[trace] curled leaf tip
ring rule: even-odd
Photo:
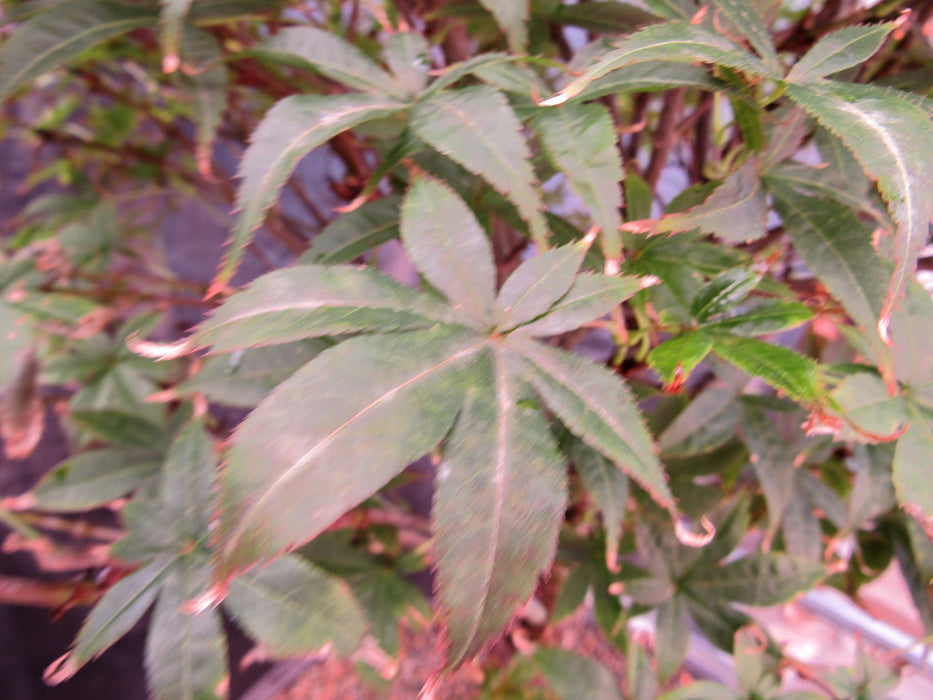
[[[716,529],[714,525],[705,515],[701,517],[700,524],[704,531],[703,533],[696,533],[692,531],[685,517],[681,515],[677,515],[674,520],[675,524],[675,533],[677,538],[680,543],[690,547],[698,548],[707,545],[714,537],[716,533]]]
[[[130,351],[150,359],[161,360],[176,359],[186,355],[193,350],[189,339],[185,338],[173,343],[160,343],[141,339],[134,333],[126,338],[126,346]]]
[[[889,332],[890,320],[890,310],[886,310],[878,321],[877,328],[879,336],[884,344],[890,347],[893,345]]]
[[[73,651],[70,651],[52,662],[43,672],[43,680],[47,685],[52,686],[57,685],[73,677],[78,670],[78,666],[73,657]]]

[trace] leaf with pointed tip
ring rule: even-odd
[[[408,31],[391,34],[386,41],[383,51],[383,56],[397,83],[405,94],[411,97],[418,95],[426,86],[431,65],[430,47],[425,39],[420,33]]]
[[[399,233],[399,207],[402,199],[397,196],[390,196],[363,203],[360,207],[341,216],[327,225],[313,240],[309,248],[299,259],[298,263],[313,263],[330,265],[350,262],[376,246],[398,237]]]
[[[583,484],[592,496],[602,516],[603,527],[606,531],[606,546],[607,558],[610,568],[614,568],[622,531],[622,526],[625,520],[629,491],[628,479],[618,467],[600,453],[587,446],[581,441],[575,440],[570,449],[570,456]]]
[[[522,127],[503,94],[487,86],[474,86],[458,90],[435,93],[418,102],[412,109],[410,126],[419,137],[439,151],[487,181],[499,192],[509,198],[529,225],[536,242],[545,243],[547,235],[546,223],[541,211],[542,205],[534,186],[535,176],[531,163],[529,149],[521,132]]]
[[[481,4],[491,13],[507,36],[510,49],[514,53],[520,54],[526,52],[528,39],[527,24],[530,13],[529,0],[479,0]]]
[[[602,230],[603,250],[607,256],[618,257],[622,251],[619,230],[621,223],[620,208],[622,204],[620,184],[624,176],[620,155],[616,146],[617,134],[608,110],[602,105],[594,103],[582,104],[574,103],[557,110],[541,111],[533,123],[542,138],[545,150],[553,164],[566,176],[569,186],[589,209],[593,220]]]
[[[788,82],[799,83],[814,82],[824,77],[864,63],[879,50],[889,34],[896,27],[896,23],[883,23],[879,24],[855,26],[842,28],[821,37],[799,61],[793,66],[787,76]]]
[[[812,129],[812,122],[806,113],[794,104],[785,103],[773,111],[765,113],[766,145],[761,157],[762,169],[763,173],[768,173],[777,165],[783,163],[794,156],[800,148]]]
[[[193,420],[180,431],[170,446],[162,471],[161,500],[163,513],[172,524],[173,533],[182,542],[198,541],[207,533],[213,503],[212,492],[217,461],[213,451],[213,444],[206,433],[202,420]]]
[[[629,65],[615,70],[592,82],[576,96],[576,100],[590,100],[607,95],[625,92],[658,91],[679,87],[693,88],[710,91],[724,89],[724,84],[714,79],[707,68],[660,60],[652,60]]]
[[[313,149],[340,133],[367,121],[389,116],[406,108],[406,104],[379,95],[354,93],[330,95],[300,95],[288,97],[275,104],[252,134],[250,145],[244,155],[239,172],[242,179],[237,196],[238,219],[231,236],[230,248],[215,281],[215,287],[229,281],[238,266],[245,247],[252,239],[256,230],[261,224],[266,210],[274,203],[278,191],[286,182],[302,158]]]
[[[713,330],[723,330],[737,335],[754,336],[777,332],[796,327],[812,319],[813,313],[809,307],[802,303],[785,301],[778,299],[754,297],[719,315],[712,320],[705,323],[704,327]]]
[[[159,20],[160,28],[159,37],[163,58],[163,71],[172,73],[179,66],[181,40],[186,17],[194,0],[162,0]]]
[[[869,176],[875,179],[897,226],[894,243],[895,267],[878,323],[879,336],[886,339],[891,315],[902,299],[914,271],[920,250],[926,242],[933,213],[933,175],[929,166],[929,157],[933,150],[933,130],[927,110],[906,98],[906,94],[866,85],[845,84],[823,81],[802,85],[786,83],[786,94],[842,140],[853,153]]]
[[[834,296],[841,301],[856,323],[872,329],[877,323],[881,313],[887,283],[885,267],[871,243],[871,228],[858,219],[852,210],[841,204],[796,193],[782,185],[770,187],[776,210],[780,215],[798,253]]]
[[[539,575],[552,561],[566,499],[565,470],[548,426],[538,410],[520,403],[531,391],[514,380],[516,359],[501,345],[485,355],[475,374],[481,379],[477,389],[469,394],[449,440],[437,476],[437,491],[432,515],[437,543],[437,572],[439,596],[447,613],[448,667],[455,667],[465,658],[475,655],[486,640],[504,627],[517,607],[531,595]]]
[[[347,586],[323,573],[309,562],[297,556],[282,556],[267,565],[236,577],[231,583],[224,605],[238,623],[255,639],[276,654],[285,655],[314,652],[330,642],[343,655],[355,650],[362,638],[365,627],[365,618]]]
[[[587,444],[612,460],[654,498],[662,507],[673,508],[673,499],[653,444],[627,386],[617,375],[581,357],[554,349],[538,341],[509,337],[509,346],[528,360],[533,367],[531,381],[535,389],[563,423]]]
[[[688,332],[681,335],[668,339],[653,349],[648,358],[648,364],[656,370],[665,384],[676,385],[683,381],[690,373],[709,353],[713,345],[711,339],[701,332]]]
[[[659,436],[658,442],[664,456],[681,456],[710,451],[722,445],[733,436],[738,424],[739,412],[737,398],[737,391],[733,388],[722,388],[714,386],[704,390],[687,405]]]
[[[580,328],[586,323],[607,313],[637,292],[642,286],[641,281],[633,277],[612,277],[599,274],[581,273],[576,278],[567,293],[551,306],[544,315],[524,325],[517,327],[512,333],[518,336],[543,336],[556,335]]]
[[[691,306],[691,313],[700,323],[707,322],[710,318],[733,310],[737,304],[746,298],[762,280],[762,273],[741,266],[729,269],[715,276],[705,285],[695,297]]]
[[[153,700],[205,700],[226,696],[224,689],[229,678],[224,630],[221,616],[215,609],[209,609],[196,613],[190,613],[185,610],[186,605],[204,591],[209,581],[210,567],[207,561],[185,559],[164,580],[150,623],[146,641],[145,660],[147,683]]]
[[[831,167],[816,167],[794,161],[786,161],[770,168],[763,176],[766,187],[773,195],[777,190],[785,200],[793,195],[802,197],[807,196],[832,200],[857,212],[867,214],[883,225],[888,222],[887,213],[877,191],[864,176],[853,181],[848,178],[846,173]],[[866,187],[859,187],[859,180],[864,180]]]
[[[660,606],[657,611],[656,632],[656,661],[658,677],[661,682],[665,682],[678,670],[685,660],[690,639],[690,635],[684,632],[689,628],[688,609],[683,596],[675,595]]]
[[[147,479],[157,473],[162,460],[160,456],[148,450],[135,448],[115,447],[96,450],[73,456],[61,462],[38,483],[33,492],[36,507],[43,510],[66,512],[78,512],[85,511],[126,495]]]
[[[757,553],[720,566],[704,569],[691,570],[682,583],[693,595],[701,599],[719,603],[741,603],[754,606],[776,605],[787,601],[795,595],[812,587],[827,575],[825,567],[820,563],[798,559],[779,553]]]
[[[532,321],[542,315],[565,295],[571,287],[586,251],[584,245],[572,244],[546,251],[525,261],[510,275],[503,285],[496,300],[498,326],[503,332]]]
[[[710,336],[713,341],[712,351],[723,359],[749,374],[760,378],[775,388],[783,391],[792,398],[803,403],[816,403],[824,393],[819,381],[817,364],[811,359],[786,348],[754,339],[718,333]]]
[[[254,51],[261,57],[265,56],[288,64],[318,72],[342,84],[368,93],[387,94],[395,98],[404,99],[406,95],[404,90],[395,88],[396,83],[388,73],[358,48],[332,32],[311,26],[287,27],[264,42]]]
[[[693,63],[700,61],[724,66],[756,76],[777,79],[780,75],[769,68],[756,57],[740,48],[723,36],[696,25],[676,21],[650,26],[617,42],[614,50],[605,53],[555,96],[541,103],[547,106],[555,105],[576,97],[596,80],[618,69],[634,64],[658,60]]]
[[[490,314],[494,303],[496,278],[491,246],[482,228],[464,201],[446,186],[431,178],[418,178],[411,187],[401,207],[401,238],[407,252],[418,271],[476,326],[481,327],[492,320]]]
[[[432,330],[352,338],[323,353],[272,392],[237,429],[221,481],[217,536],[219,553],[218,572],[220,583],[242,571],[308,541],[343,513],[374,493],[405,466],[434,447],[447,432],[472,381],[471,365],[486,338],[466,329],[441,326]],[[295,410],[311,401],[312,410]],[[270,435],[277,440],[270,451]]]
[[[777,55],[767,27],[754,4],[746,0],[715,0],[714,5],[727,19],[729,23],[743,35],[757,52],[769,69],[779,75],[782,70],[782,65]]]
[[[652,233],[674,233],[697,229],[705,233],[712,233],[727,243],[741,243],[761,238],[766,232],[768,208],[759,173],[760,165],[758,159],[750,158],[737,170],[726,178],[703,203],[685,212],[672,214],[665,216],[652,225]]]
[[[541,646],[534,653],[533,659],[559,700],[624,700],[615,678],[606,667],[593,659],[562,648]]]
[[[130,630],[153,603],[166,577],[170,575],[176,565],[174,557],[161,555],[147,565],[119,581],[105,593],[92,610],[77,636],[74,647],[70,655],[70,661],[75,671],[89,661],[97,657]]]
[[[222,121],[228,102],[228,71],[222,63],[223,58],[220,45],[217,39],[209,33],[190,25],[184,27],[181,52],[184,57],[183,63],[186,68],[193,63],[189,76],[185,70],[184,81],[190,84],[196,125],[196,156],[200,170],[208,172],[212,155],[212,146]]]
[[[156,9],[150,5],[128,4],[103,0],[69,0],[29,19],[0,45],[0,100],[4,100],[15,90],[47,72],[64,65],[85,51],[107,40],[137,29],[153,25],[157,18]]]
[[[244,290],[232,296],[197,327],[190,340],[192,347],[212,346],[214,352],[225,352],[250,347],[291,342],[299,339],[356,332],[404,330],[427,327],[452,318],[453,313],[446,304],[401,284],[374,269],[343,266],[305,265],[274,271],[259,278]]]

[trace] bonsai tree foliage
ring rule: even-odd
[[[781,672],[793,668],[832,696],[875,697],[897,679],[866,655],[854,672],[820,670],[789,658],[743,609],[780,603],[822,582],[852,595],[896,560],[927,632],[933,634],[933,392],[933,300],[918,278],[933,215],[930,4],[722,0],[409,2],[209,0],[35,0],[4,3],[0,79],[6,142],[27,155],[23,209],[8,219],[0,252],[2,435],[8,457],[26,458],[42,435],[45,404],[55,404],[72,452],[29,492],[5,498],[0,515],[12,529],[5,546],[38,551],[60,522],[102,507],[119,514],[120,533],[107,535],[94,566],[111,572],[98,584],[43,584],[30,599],[58,608],[94,604],[72,648],[46,672],[48,682],[63,682],[120,638],[152,607],[145,661],[153,698],[226,697],[229,673],[221,610],[275,656],[329,649],[351,655],[369,636],[388,656],[398,655],[400,619],[432,609],[448,655],[424,690],[428,696],[448,672],[497,643],[522,605],[535,595],[553,622],[589,601],[600,629],[628,658],[625,697],[824,697],[817,692],[780,693]],[[624,696],[606,667],[573,651],[544,646],[488,671],[484,697],[537,697]],[[222,217],[233,207],[232,231],[210,283],[180,274],[163,242],[165,212],[194,202]],[[680,676],[690,625],[736,658],[738,689]],[[397,495],[424,454],[434,467],[430,516],[420,515]],[[323,157],[332,192],[310,192],[299,164],[312,150]],[[653,651],[631,638],[629,619],[656,610]],[[382,264],[390,248],[412,264],[417,284],[402,284]],[[431,601],[410,581],[420,570],[434,573]],[[257,260],[268,269],[258,277],[241,266]],[[187,240],[204,233],[179,217]]]

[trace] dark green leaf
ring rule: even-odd
[[[687,606],[683,596],[675,595],[659,607],[657,612],[655,646],[655,652],[658,678],[662,683],[667,681],[681,666],[685,660],[690,639]]]
[[[435,446],[451,426],[471,379],[470,365],[486,340],[470,331],[442,327],[429,331],[350,339],[320,355],[269,395],[239,427],[221,481],[221,506],[217,536],[220,552],[219,572],[221,580],[311,539],[337,517],[372,494],[409,463]],[[276,450],[269,451],[270,436],[277,436]],[[295,411],[310,400],[314,410]]]
[[[813,313],[807,305],[797,302],[791,302],[778,299],[756,297],[725,311],[716,319],[706,323],[704,327],[713,330],[722,330],[738,335],[755,336],[778,332],[796,327],[812,319]]]
[[[703,569],[691,571],[684,583],[696,597],[720,604],[731,603],[741,603],[754,606],[768,606],[785,602],[795,595],[812,587],[827,575],[823,564],[798,559],[779,553],[757,553],[713,569]]]
[[[525,261],[505,281],[496,299],[497,325],[499,329],[506,331],[535,320],[565,296],[575,281],[575,276],[583,260],[586,249],[582,244],[573,244],[546,251]]]
[[[652,350],[648,357],[648,362],[658,373],[664,383],[676,388],[707,355],[713,347],[713,341],[704,334],[699,332],[688,332],[665,341]]]
[[[517,385],[508,351],[500,347],[483,362],[481,389],[469,393],[439,466],[433,518],[438,550],[437,571],[439,596],[447,612],[448,666],[457,666],[462,659],[475,655],[487,638],[497,633],[505,626],[516,607],[531,595],[539,574],[552,562],[566,498],[564,467],[545,421],[537,410],[519,403],[527,389]]]
[[[395,196],[391,196],[364,203],[358,208],[341,216],[326,226],[314,239],[310,247],[298,260],[305,263],[334,264],[350,262],[376,246],[398,237],[399,207],[402,198]]]
[[[826,76],[837,73],[848,68],[861,65],[876,53],[890,33],[896,27],[896,23],[881,23],[881,24],[846,27],[822,36],[813,46],[793,67],[786,77],[788,81],[797,83],[814,82]]]
[[[629,497],[629,487],[627,478],[618,467],[600,453],[588,447],[581,441],[574,441],[570,451],[570,456],[584,486],[589,491],[601,513],[603,526],[606,531],[606,554],[608,567],[614,569]]]
[[[401,237],[407,253],[420,273],[478,328],[486,327],[492,320],[491,313],[494,302],[496,279],[491,247],[485,233],[468,207],[452,190],[432,179],[420,178],[412,185],[401,209]]]
[[[230,248],[214,285],[224,285],[235,272],[246,245],[251,241],[256,229],[261,225],[266,210],[274,203],[278,191],[286,182],[302,158],[313,149],[340,133],[364,122],[388,116],[405,108],[405,104],[379,95],[365,94],[338,94],[334,95],[302,95],[289,97],[277,103],[267,114],[252,135],[250,145],[243,157],[239,172],[242,179],[237,196],[238,219],[232,235]]]
[[[760,282],[762,278],[762,273],[742,267],[737,267],[725,271],[717,275],[707,283],[705,287],[697,294],[691,306],[691,314],[701,323],[708,321],[710,317],[727,312],[732,311],[738,303],[745,299]]]
[[[526,25],[530,15],[529,0],[480,0],[481,4],[494,16],[497,22],[507,36],[510,49],[514,53],[522,54],[526,51],[528,38]]]
[[[444,304],[403,285],[373,269],[344,266],[305,265],[278,270],[260,277],[247,288],[231,297],[198,326],[189,343],[195,347],[211,346],[214,352],[224,352],[263,345],[286,343],[304,338],[364,331],[387,331],[423,328],[451,318],[453,312]]]
[[[596,0],[582,4],[557,4],[550,16],[556,23],[576,26],[596,33],[627,33],[635,30],[638,26],[657,21],[657,17],[632,4],[611,1]]]
[[[689,455],[709,451],[721,445],[734,435],[738,422],[739,414],[736,389],[713,386],[701,392],[675,419],[658,438],[658,442],[665,456]]]
[[[140,416],[123,410],[107,408],[103,409],[73,410],[70,415],[76,423],[100,439],[118,446],[135,447],[156,450],[163,444],[165,437],[162,429]]]
[[[656,676],[646,649],[640,644],[636,642],[629,645],[627,661],[626,683],[630,700],[656,700],[658,689],[658,680]]]
[[[213,449],[213,445],[201,421],[194,420],[181,430],[170,446],[162,472],[162,486],[161,501],[164,514],[173,525],[173,531],[184,542],[198,541],[207,535],[213,503],[211,495],[217,462]]]
[[[133,30],[155,24],[157,17],[155,8],[149,5],[127,4],[102,0],[72,0],[58,4],[53,8],[28,20],[3,42],[0,52],[0,100],[4,100],[15,90],[50,70],[63,66],[86,50],[102,42]]]
[[[341,654],[347,654],[354,650],[361,640],[365,627],[365,618],[346,585],[324,574],[307,561],[295,556],[283,556],[263,567],[236,577],[231,583],[225,606],[241,626],[259,642],[277,654],[284,655],[312,652],[331,642]]]
[[[673,508],[673,500],[653,444],[627,387],[617,375],[583,358],[553,349],[542,343],[525,339],[516,339],[508,345],[534,365],[532,383],[548,405],[567,426],[587,444],[605,455],[616,463],[663,507]]]
[[[530,153],[521,132],[521,125],[502,93],[486,86],[475,86],[460,90],[435,93],[417,103],[412,111],[411,128],[425,142],[490,183],[494,188],[513,202],[530,227],[534,238],[544,249],[546,240],[546,223],[541,211],[541,203],[534,186],[535,176],[530,161]]]
[[[555,647],[547,647],[541,646],[534,652],[534,660],[559,700],[622,700],[622,695],[615,680],[606,667],[592,659],[573,652]]]

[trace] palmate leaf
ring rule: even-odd
[[[311,26],[288,27],[261,44],[255,51],[259,56],[271,58],[291,65],[316,71],[340,83],[362,91],[391,96],[398,99],[406,99],[406,93],[397,86],[391,75],[358,48],[331,32]]]
[[[564,465],[543,416],[534,408],[520,406],[520,400],[528,396],[530,390],[516,383],[508,351],[500,345],[485,354],[476,374],[483,388],[470,392],[445,450],[445,457],[438,471],[438,484],[433,513],[439,558],[437,563],[438,591],[444,607],[448,610],[447,628],[450,645],[447,662],[450,668],[476,653],[488,637],[498,632],[533,588],[539,574],[553,560],[566,497]]]
[[[933,125],[926,110],[901,93],[865,85],[843,84],[822,81],[818,83],[786,84],[787,94],[825,127],[837,135],[852,152],[869,176],[875,179],[897,226],[894,243],[895,267],[878,323],[879,336],[887,340],[891,315],[902,299],[915,269],[919,251],[926,242],[933,213],[933,172],[929,166],[929,158],[933,151]]]
[[[786,77],[788,81],[796,83],[812,82],[854,66],[860,65],[876,53],[892,30],[896,27],[896,23],[880,23],[882,24],[846,27],[823,36],[813,46],[793,67]]]
[[[528,147],[521,133],[521,125],[503,94],[487,86],[476,86],[459,90],[434,93],[416,103],[412,110],[410,126],[419,137],[434,148],[487,181],[498,191],[511,200],[528,223],[534,238],[542,248],[546,248],[547,231],[540,200],[534,186],[535,178]]]
[[[29,19],[0,46],[0,100],[4,100],[16,89],[52,69],[62,66],[86,50],[102,42],[136,29],[154,24],[157,18],[155,7],[143,4],[130,4],[100,0],[71,0],[57,4],[54,8]]]
[[[433,330],[351,339],[323,353],[271,393],[237,430],[222,481],[218,539],[220,543],[218,570],[221,580],[307,541],[342,514],[382,486],[409,463],[432,449],[450,429],[468,386],[474,382],[472,365],[486,338],[466,329],[442,326]],[[276,443],[270,447],[269,436],[276,436]],[[309,409],[295,411],[304,404]]]
[[[825,567],[820,563],[798,559],[779,553],[758,553],[717,567],[692,569],[682,582],[693,597],[715,604],[740,603],[755,606],[769,606],[785,602],[797,594],[812,587],[827,575]]]
[[[219,307],[210,317],[199,325],[189,341],[191,347],[213,346],[214,352],[223,352],[250,347],[285,343],[300,339],[354,332],[404,330],[429,327],[440,321],[452,321],[456,316],[446,304],[409,288],[370,268],[335,267],[308,265],[279,270],[263,276]]]
[[[543,140],[548,157],[566,177],[571,188],[591,211],[592,220],[602,229],[603,250],[607,256],[618,257],[622,251],[619,230],[621,223],[620,208],[622,204],[620,184],[624,176],[620,156],[616,146],[617,134],[608,110],[600,104],[578,104],[574,103],[557,110],[542,111],[534,123]]]
[[[462,310],[463,314],[479,327],[491,321],[490,312],[494,300],[496,275],[490,247],[484,232],[467,206],[452,190],[432,179],[421,178],[413,184],[401,209],[401,238],[406,250],[417,269],[431,284],[445,295],[454,307]]]
[[[151,620],[146,640],[145,657],[147,683],[153,700],[203,700],[226,697],[229,675],[223,622],[220,613],[212,608],[194,614],[186,611],[187,604],[203,592],[208,583],[210,569],[205,561],[181,561],[164,580]]]
[[[242,179],[237,196],[238,219],[231,236],[230,248],[214,283],[215,287],[223,286],[233,275],[247,245],[262,222],[264,212],[274,203],[278,191],[286,182],[302,158],[313,149],[340,133],[364,122],[390,115],[406,108],[406,104],[378,94],[339,94],[335,95],[301,95],[285,98],[274,105],[252,135],[250,144],[241,163],[239,173]]]
[[[522,53],[526,51],[528,38],[526,25],[530,15],[529,0],[480,0],[481,4],[495,17],[496,21],[507,35],[509,46],[513,53]]]
[[[696,25],[675,21],[648,27],[617,42],[615,49],[603,55],[555,96],[542,102],[544,106],[558,105],[577,96],[598,79],[620,68],[648,61],[662,60],[691,63],[704,62],[724,66],[759,77],[777,79],[781,76],[770,69],[756,57],[740,48],[723,36]]]

